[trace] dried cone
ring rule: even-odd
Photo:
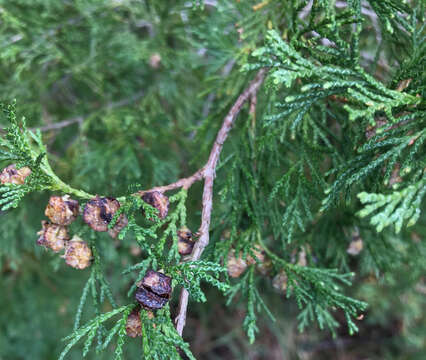
[[[93,230],[101,232],[105,232],[109,230],[108,227],[109,224],[120,207],[120,203],[116,199],[107,197],[103,198],[97,196],[88,202],[84,208],[83,217],[84,220]],[[113,229],[111,229],[110,235],[114,237],[118,235],[122,228],[127,225],[127,219],[125,214],[121,214],[117,220],[116,224]]]
[[[58,252],[64,249],[66,241],[70,240],[69,239],[68,231],[66,227],[59,225],[50,223],[46,221],[42,221],[42,229],[36,234],[40,236],[36,244],[49,248],[55,252]]]
[[[287,286],[288,278],[285,272],[283,271],[282,271],[276,275],[273,279],[272,283],[274,288],[279,292],[281,293],[285,293],[287,289]]]
[[[142,335],[142,327],[140,318],[140,314],[138,310],[133,310],[129,315],[127,319],[126,326],[126,332],[128,336],[134,338],[138,337]]]
[[[58,196],[51,196],[48,204],[45,211],[45,215],[50,219],[52,223],[62,225],[70,225],[77,217],[79,213],[79,205],[78,201],[71,199],[68,194],[62,197]]]
[[[172,289],[171,286],[171,278],[159,272],[151,270],[148,270],[145,275],[135,295],[136,299],[144,308],[149,309],[156,310],[162,308],[167,302],[169,300]]]
[[[143,287],[140,287],[136,292],[135,297],[139,304],[146,309],[156,310],[160,309],[165,306],[169,299],[165,297],[162,297],[150,291]]]
[[[182,228],[177,232],[178,238],[178,250],[179,254],[183,255],[187,255],[191,254],[194,246],[194,242],[192,239],[192,232],[187,228]]]
[[[169,198],[162,193],[157,191],[153,191],[151,192],[147,192],[143,194],[141,198],[144,201],[158,210],[158,218],[163,219],[167,216],[168,212],[169,204]],[[150,220],[153,221],[152,217]]]
[[[74,236],[66,245],[64,258],[67,264],[72,267],[78,269],[84,269],[91,265],[90,264],[92,257],[92,252],[87,243],[77,236]]]
[[[148,270],[145,274],[144,278],[142,280],[142,286],[149,289],[158,295],[163,296],[169,296],[171,292],[171,278],[163,274],[163,273],[151,270]]]
[[[12,164],[4,168],[0,174],[0,180],[1,184],[14,184],[21,185],[25,183],[25,179],[31,174],[31,170],[27,167],[23,167],[19,169],[16,169],[16,164]]]
[[[247,267],[247,263],[243,260],[241,255],[237,258],[235,255],[235,251],[233,250],[228,254],[227,263],[227,268],[229,276],[233,278],[237,278],[245,271]]]

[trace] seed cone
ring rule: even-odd
[[[84,269],[91,265],[90,264],[92,257],[92,252],[87,243],[77,236],[74,236],[66,245],[65,253],[64,257],[67,265],[77,269]]]
[[[142,287],[137,290],[135,297],[138,302],[142,306],[146,309],[157,310],[163,308],[169,299],[165,297],[162,297],[150,291],[143,287]]]
[[[142,285],[158,295],[163,296],[169,296],[171,292],[171,278],[159,272],[151,270],[148,270],[142,280]]]
[[[71,199],[68,194],[62,197],[58,196],[51,196],[48,204],[45,211],[45,215],[50,219],[52,223],[62,225],[70,225],[77,217],[79,213],[79,205],[78,201]]]
[[[16,164],[12,164],[4,168],[0,174],[0,180],[1,184],[7,184],[7,183],[20,185],[24,184],[26,179],[31,173],[31,169],[28,167],[23,167],[19,169],[16,168]]]
[[[127,319],[126,326],[126,332],[128,336],[134,338],[138,337],[142,335],[142,328],[139,311],[135,309],[129,315]]]
[[[135,295],[136,299],[144,308],[149,309],[156,310],[162,308],[167,302],[169,300],[172,289],[171,286],[171,278],[161,273],[152,270],[148,270],[145,275]]]
[[[194,242],[192,238],[192,232],[187,228],[182,228],[177,232],[178,238],[178,250],[179,254],[183,255],[187,255],[191,254],[194,246]]]
[[[120,207],[120,203],[116,199],[107,197],[101,198],[97,196],[88,202],[84,208],[83,217],[84,220],[93,230],[101,232],[105,232],[109,230],[108,227],[109,224]],[[109,234],[113,237],[116,237],[121,230],[127,225],[127,219],[125,214],[121,214],[117,220],[116,224]]]
[[[141,198],[144,201],[158,210],[158,218],[163,219],[167,216],[168,212],[169,204],[169,198],[162,193],[157,191],[153,191],[151,192],[147,192],[143,194]],[[153,220],[151,217],[149,220]]]
[[[66,227],[59,225],[50,223],[46,221],[42,221],[42,229],[36,234],[41,236],[37,239],[37,244],[45,247],[49,248],[55,252],[58,252],[64,249],[65,244],[69,239],[68,231]]]
[[[246,270],[247,266],[247,261],[243,260],[241,255],[237,258],[235,255],[235,251],[233,250],[232,249],[228,255],[227,262],[227,268],[229,276],[233,278],[237,278]]]

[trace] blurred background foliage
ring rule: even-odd
[[[125,193],[131,184],[137,183],[146,188],[167,183],[190,174],[204,163],[221,120],[246,82],[249,75],[239,70],[248,60],[250,52],[263,44],[265,34],[271,27],[291,28],[295,8],[303,9],[309,2],[264,1],[264,11],[254,11],[258,1],[206,1],[204,6],[197,1],[88,0],[0,0],[0,90],[3,100],[17,99],[19,116],[26,116],[28,127],[41,129],[49,151],[51,163],[58,175],[73,186],[94,193],[117,195]],[[350,337],[343,325],[335,338],[311,325],[302,334],[297,331],[297,305],[274,291],[270,278],[258,278],[257,286],[277,320],[272,322],[264,315],[258,317],[260,331],[254,345],[250,345],[241,325],[245,316],[245,306],[226,307],[224,298],[218,291],[206,287],[207,305],[191,304],[185,335],[198,359],[423,359],[426,352],[426,318],[425,249],[426,221],[423,215],[415,227],[398,235],[386,230],[379,234],[363,220],[360,232],[366,248],[358,256],[348,257],[346,251],[352,237],[355,208],[341,207],[330,217],[321,218],[313,230],[295,232],[296,245],[309,242],[313,256],[320,265],[357,272],[356,283],[349,291],[350,295],[368,302],[369,307],[362,320],[358,321],[359,333]],[[65,266],[59,258],[36,246],[36,239],[49,194],[31,194],[20,208],[0,213],[0,360],[55,360],[63,347],[61,339],[71,331],[81,289],[88,276],[88,270],[79,272]],[[135,262],[140,254],[130,238],[119,243],[101,233],[99,243],[107,266],[106,273],[115,293],[125,295],[131,283],[121,277],[121,269]],[[362,65],[383,82],[393,81],[393,66],[405,56],[384,42],[377,54],[377,37],[374,26],[366,26],[360,36],[364,53]],[[242,158],[241,163],[250,163],[250,151],[237,150],[247,138],[241,123],[228,145],[228,155]],[[188,224],[195,230],[199,220],[201,186],[197,183],[190,191],[188,206]],[[220,222],[220,213],[229,210],[217,201],[212,245],[220,240],[226,228]],[[269,111],[278,94],[271,91],[259,95],[259,111]],[[223,166],[218,171],[218,193],[230,180],[224,153]],[[131,339],[125,349],[125,359],[139,357],[139,341]],[[279,168],[274,168],[272,156],[264,161],[275,179]],[[292,156],[288,143],[279,148],[280,155]],[[110,359],[109,354],[88,354],[89,359]],[[68,358],[79,359],[82,351],[74,348]],[[338,313],[336,319],[344,325],[346,319]],[[366,14],[365,21],[371,21],[371,14]],[[383,31],[382,38],[393,36]]]

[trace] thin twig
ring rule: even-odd
[[[38,128],[34,128],[28,129],[32,131],[37,129],[41,131],[42,132],[53,130],[58,130],[65,127],[78,123],[80,126],[83,122],[84,118],[81,116],[77,116],[72,118],[61,121],[56,123],[49,124]]]
[[[198,260],[209,242],[209,231],[211,219],[213,192],[213,186],[215,175],[216,166],[225,141],[234,123],[235,119],[245,102],[257,93],[265,77],[267,70],[262,68],[258,73],[255,78],[238,98],[225,118],[216,138],[206,165],[199,171],[204,180],[204,184],[202,202],[202,207],[201,224],[199,232],[201,234],[199,239],[195,245],[189,260],[194,261]],[[189,294],[187,290],[183,288],[180,295],[180,301],[178,310],[178,314],[175,320],[177,331],[181,336],[185,325]]]
[[[221,151],[236,118],[242,107],[248,100],[252,100],[251,111],[255,110],[256,95],[267,73],[267,69],[261,69],[247,87],[240,95],[224,119],[210,153],[209,158],[206,164],[192,175],[167,185],[155,187],[148,190],[139,191],[133,195],[141,195],[147,192],[157,191],[164,192],[180,188],[188,189],[196,182],[204,179],[204,184],[202,200],[202,206],[201,225],[199,231],[200,236],[194,247],[191,255],[189,256],[188,261],[194,261],[198,260],[209,242],[209,231],[211,219],[213,192],[213,185],[215,176],[215,172]],[[185,325],[189,294],[187,290],[183,288],[180,295],[180,300],[178,310],[178,314],[175,320],[177,331],[181,336]]]
[[[74,117],[56,123],[48,124],[48,125],[36,128],[30,128],[31,131],[38,130],[42,132],[53,130],[58,130],[71,125],[77,123],[81,126],[85,118],[89,117],[91,115],[82,115]],[[115,102],[110,102],[97,111],[101,111],[110,110],[128,105],[142,98],[145,92],[142,89],[131,96],[120,100]]]

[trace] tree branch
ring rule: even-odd
[[[195,246],[189,260],[194,261],[198,260],[209,242],[209,231],[211,219],[213,192],[213,186],[216,168],[221,151],[236,118],[245,102],[255,95],[259,89],[266,75],[267,69],[261,69],[257,74],[255,78],[248,86],[238,98],[225,118],[211,150],[209,158],[205,166],[189,178],[180,180],[187,184],[204,178],[204,184],[202,202],[202,211],[200,231],[200,237]],[[183,288],[180,295],[180,301],[178,310],[178,314],[175,320],[177,332],[181,335],[186,322],[186,317],[189,295],[187,290]],[[175,186],[179,181],[171,185]]]
[[[189,189],[196,181],[204,180],[204,184],[202,200],[202,206],[201,225],[199,231],[200,237],[194,246],[192,253],[189,257],[187,261],[195,261],[199,259],[209,242],[209,231],[211,219],[213,192],[213,186],[216,168],[223,145],[227,138],[236,118],[245,102],[251,99],[250,113],[254,112],[256,101],[256,95],[267,73],[268,69],[261,69],[247,87],[240,95],[224,119],[211,150],[207,163],[192,175],[170,184],[136,192],[134,195],[141,195],[147,192],[157,191],[164,192],[179,188]],[[177,331],[181,336],[185,325],[189,294],[187,290],[183,288],[180,295],[180,300],[178,310],[178,314],[175,320]]]
[[[71,125],[78,123],[80,127],[83,123],[85,118],[89,117],[92,114],[85,114],[87,115],[82,115],[74,117],[58,122],[46,125],[41,127],[35,128],[30,128],[31,131],[39,130],[42,132],[53,130],[58,130]],[[143,97],[145,93],[144,90],[141,90],[128,97],[115,102],[110,102],[101,108],[95,111],[97,112],[104,111],[108,111],[116,108],[126,106],[138,100]]]

